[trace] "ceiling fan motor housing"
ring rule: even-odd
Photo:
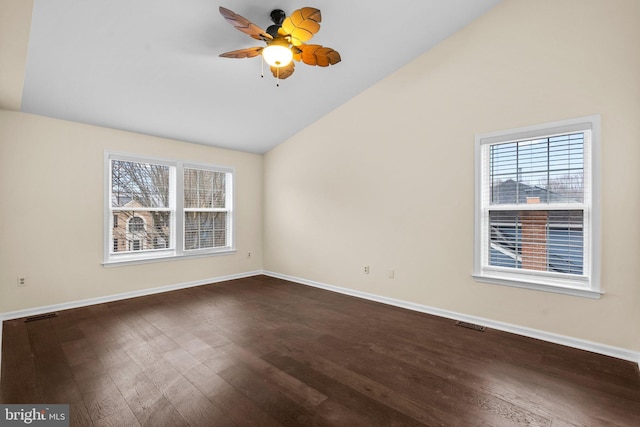
[[[270,35],[275,38],[279,36],[278,31],[281,27],[281,25],[286,17],[285,12],[281,9],[274,9],[270,15],[271,19],[274,24],[269,26],[266,31]]]
[[[275,24],[279,26],[281,25],[286,17],[286,13],[281,9],[275,9],[270,13],[270,17],[272,21]]]

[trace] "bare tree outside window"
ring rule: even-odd
[[[170,184],[170,167],[165,165],[117,160],[111,160],[112,178],[111,202],[114,215],[113,240],[120,243],[113,247],[114,252],[123,252],[135,250],[167,248],[170,241],[170,214],[169,210]]]
[[[584,201],[584,175],[581,173],[569,174],[549,180],[546,186],[549,191],[554,193],[567,195],[566,196],[570,199],[582,202]]]

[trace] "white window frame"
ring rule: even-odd
[[[184,163],[180,174],[181,180],[184,180],[184,169],[192,169],[216,172],[228,173],[225,183],[226,188],[225,193],[226,199],[225,204],[225,208],[187,208],[183,206],[184,197],[180,197],[183,223],[181,229],[183,233],[185,228],[184,221],[185,214],[188,212],[226,212],[228,224],[227,227],[227,241],[231,243],[234,233],[232,233],[234,221],[232,208],[234,199],[233,194],[233,174],[231,168],[224,168],[201,164],[193,163]],[[186,240],[182,236],[181,243],[184,252],[193,255],[204,253],[209,253],[216,250],[216,248],[210,248],[186,249],[185,246]],[[181,188],[184,188],[184,182],[182,181]],[[215,240],[215,232],[214,237]]]
[[[495,132],[477,134],[475,138],[475,207],[473,276],[476,281],[591,298],[599,298],[603,294],[600,285],[600,115],[595,115]],[[486,146],[581,131],[585,131],[584,148],[584,161],[585,187],[584,203],[576,205],[566,204],[565,209],[583,209],[584,221],[584,232],[583,275],[575,275],[493,266],[489,265],[489,206],[482,196],[484,181],[489,175],[485,172],[489,162]],[[549,206],[541,205],[518,205],[512,207],[517,210],[530,209],[548,210]],[[562,207],[555,206],[554,210]]]
[[[103,263],[105,267],[117,265],[135,264],[164,261],[175,259],[220,255],[236,254],[235,237],[235,169],[231,167],[191,162],[131,154],[105,151],[104,162],[105,183],[104,188],[104,256]],[[111,205],[112,175],[111,165],[111,160],[115,160],[165,165],[170,167],[170,206],[157,209],[171,212],[169,248],[164,249],[158,249],[119,253],[113,253],[113,231],[114,211]],[[225,210],[228,214],[227,236],[227,246],[190,250],[184,250],[184,168],[193,168],[227,173],[227,206]],[[148,208],[127,208],[127,210],[148,210]]]

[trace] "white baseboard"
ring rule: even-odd
[[[2,366],[1,364],[2,360],[2,344],[3,326],[3,322],[0,318],[0,380],[1,382],[1,378]],[[1,395],[1,391],[0,393]]]
[[[541,340],[588,351],[612,357],[637,363],[640,370],[640,352],[562,335],[478,317],[405,301],[327,284],[264,270],[264,275],[352,296],[437,316],[481,325],[490,328]]]
[[[0,313],[0,375],[1,373],[2,339],[2,325],[5,320],[9,320],[70,309],[115,301],[166,292],[198,286],[254,276],[264,274],[261,270],[254,271],[194,281],[140,290],[75,301],[32,308],[14,311],[10,312]]]
[[[640,352],[639,352],[552,333],[468,315],[378,295],[335,286],[269,271],[258,270],[248,272],[153,288],[63,303],[8,312],[0,314],[0,374],[1,372],[2,338],[2,324],[5,320],[9,320],[92,305],[166,292],[214,283],[260,275],[264,275],[318,288],[420,312],[461,321],[473,323],[499,330],[563,345],[634,362],[640,367]]]
[[[88,306],[142,296],[166,292],[230,280],[255,276],[262,274],[261,270],[256,271],[223,276],[195,281],[140,290],[75,301],[8,312],[0,314],[0,321],[9,320],[75,308]]]

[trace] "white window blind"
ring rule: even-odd
[[[490,237],[489,257],[488,264],[492,266],[555,272],[576,275],[582,275],[584,271],[584,215],[582,210],[559,211],[547,210],[545,211],[489,211]]]
[[[191,168],[185,167],[184,172],[184,247],[186,251],[218,247],[227,247],[229,241],[231,178],[230,173],[212,170]]]
[[[522,129],[477,137],[476,166],[477,170],[476,223],[476,260],[474,264],[474,278],[531,284],[540,284],[546,287],[597,289],[594,279],[593,202],[593,129],[597,120],[577,120],[529,129]]]
[[[488,217],[490,231],[488,253],[488,265],[494,266],[582,275],[584,259],[584,231],[583,223],[585,206],[584,141],[588,131],[564,134],[526,140],[488,144],[484,147],[483,157],[488,164],[482,192],[484,209]]]

